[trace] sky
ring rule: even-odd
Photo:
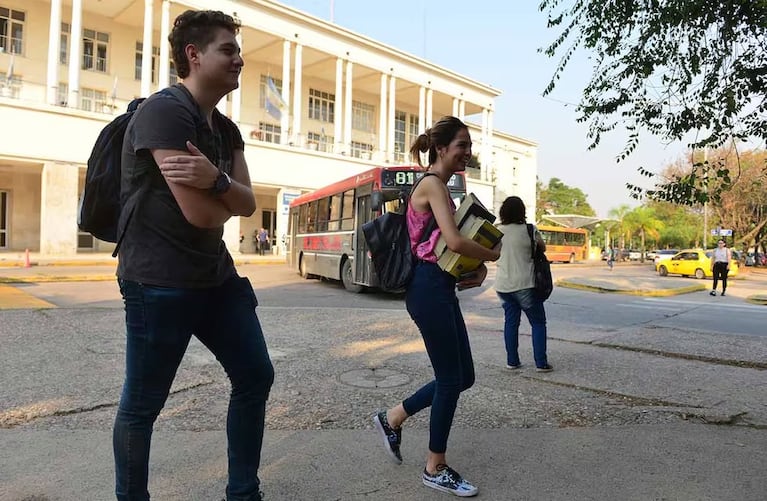
[[[623,204],[634,207],[640,203],[630,197],[626,182],[650,188],[652,182],[636,173],[641,166],[655,173],[685,155],[686,147],[681,143],[665,145],[648,134],[642,135],[637,150],[618,164],[616,160],[627,139],[626,132],[618,129],[604,137],[596,150],[588,150],[587,126],[576,122],[575,107],[592,72],[585,54],[573,60],[552,94],[544,99],[542,95],[559,60],[538,52],[539,48],[547,46],[560,32],[546,27],[546,14],[538,11],[539,0],[384,0],[279,0],[284,4],[328,21],[332,20],[335,24],[432,62],[501,91],[495,102],[494,129],[536,142],[538,146],[538,177],[546,185],[552,176],[582,190],[599,217],[607,217],[609,211]],[[469,116],[468,121],[481,123],[481,116]]]

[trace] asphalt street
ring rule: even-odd
[[[523,369],[505,370],[501,311],[491,287],[462,292],[460,297],[470,332],[478,382],[461,396],[448,451],[450,464],[479,486],[481,500],[763,500],[767,491],[767,378],[767,342],[760,327],[764,311],[747,299],[767,290],[762,276],[733,283],[731,296],[712,298],[702,291],[664,297],[640,291],[634,294],[597,292],[594,281],[628,282],[635,289],[648,269],[626,266],[605,279],[602,267],[555,267],[555,278],[577,282],[587,290],[558,287],[547,305],[550,359],[556,370],[546,375],[533,372],[528,324],[523,320],[520,341]],[[428,438],[428,411],[409,419],[404,434],[404,465],[389,464],[369,419],[376,410],[394,404],[432,377],[420,337],[399,298],[375,293],[352,295],[334,283],[304,280],[278,265],[245,265],[240,271],[251,278],[260,300],[259,313],[277,374],[269,404],[261,476],[267,500],[432,500],[446,497],[421,486],[419,477]],[[124,344],[123,311],[113,281],[53,282],[4,285],[49,305],[0,310],[0,497],[2,501],[112,500],[111,426],[121,385]],[[155,500],[220,500],[226,481],[224,419],[229,385],[216,360],[194,340],[181,366],[167,404],[155,427],[150,488]],[[686,287],[695,280],[671,279],[656,286],[655,291]],[[104,271],[89,268],[92,278]]]

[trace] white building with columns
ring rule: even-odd
[[[78,232],[76,220],[78,198],[83,186],[86,162],[98,132],[136,97],[146,96],[177,81],[167,41],[174,17],[188,9],[218,9],[235,16],[243,23],[239,38],[245,63],[240,87],[220,102],[219,109],[239,125],[246,145],[245,152],[258,208],[254,216],[233,218],[225,227],[225,242],[233,252],[253,252],[252,233],[263,225],[271,231],[275,252],[281,252],[282,236],[287,230],[287,206],[293,197],[378,165],[408,164],[407,151],[416,136],[441,116],[452,114],[467,121],[481,168],[468,170],[468,187],[489,207],[498,207],[505,197],[514,194],[524,199],[530,213],[534,213],[537,166],[537,144],[494,129],[494,101],[501,91],[450,70],[272,0],[0,0],[0,252],[28,250],[51,256],[111,250],[112,245]]]

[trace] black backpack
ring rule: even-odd
[[[389,292],[400,292],[406,289],[412,278],[415,266],[414,259],[411,249],[406,217],[409,195],[403,203],[401,212],[388,212],[362,225],[362,229],[372,260],[373,269],[378,279],[379,287],[383,290]],[[436,226],[433,216],[420,241],[423,242],[427,240]],[[426,173],[412,186],[411,195],[420,181],[433,173]]]
[[[548,300],[553,290],[553,281],[551,273],[550,263],[545,254],[542,248],[539,247],[534,236],[534,226],[531,224],[526,224],[531,243],[532,257],[534,265],[534,286],[536,298],[542,301]]]
[[[130,102],[126,113],[120,115],[102,129],[95,143],[88,161],[83,192],[79,200],[78,215],[78,228],[101,240],[117,244],[112,257],[116,257],[125,230],[118,236],[118,223],[122,207],[120,198],[121,180],[121,165],[124,137],[129,123],[144,98],[138,98]],[[159,91],[174,96],[187,106],[195,116],[199,113],[193,106],[184,91],[175,86]],[[136,196],[146,190],[142,189]]]

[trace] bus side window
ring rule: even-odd
[[[309,203],[308,209],[307,220],[307,226],[306,233],[312,233],[317,231],[316,224],[317,226],[317,200]]]
[[[354,202],[355,200],[353,188],[343,193],[341,216],[341,230],[354,230]]]
[[[328,231],[336,231],[340,229],[341,207],[341,194],[336,194],[331,197],[330,202],[330,209],[328,225]]]
[[[308,207],[305,203],[299,207],[298,226],[298,233],[305,233],[307,228],[307,215]]]
[[[317,222],[316,231],[321,232],[327,231],[328,227],[328,223],[330,208],[330,200],[328,196],[317,201],[318,206],[317,215]]]

